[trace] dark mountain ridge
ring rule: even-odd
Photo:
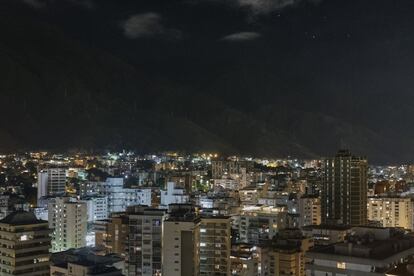
[[[404,94],[396,98],[380,93],[339,92],[333,96],[332,88],[319,90],[311,76],[302,74],[290,74],[280,77],[276,74],[273,63],[264,62],[264,56],[256,60],[253,56],[237,62],[237,57],[251,48],[239,49],[240,53],[235,53],[226,46],[216,46],[229,53],[229,65],[221,68],[217,63],[203,64],[204,58],[189,62],[201,73],[169,75],[154,74],[156,64],[163,65],[162,61],[154,62],[150,71],[135,58],[130,61],[117,50],[110,52],[106,46],[101,48],[73,36],[59,23],[53,24],[43,11],[36,10],[13,1],[5,0],[0,11],[0,104],[0,151],[35,149],[68,150],[73,148],[82,149],[133,149],[143,152],[167,150],[202,151],[217,151],[227,154],[237,153],[257,156],[276,157],[294,156],[312,158],[333,154],[339,147],[347,147],[377,163],[400,162],[411,162],[414,151],[413,143],[414,133],[405,119],[414,115],[414,110],[409,103],[410,95]],[[379,113],[364,114],[364,110],[373,103]],[[177,62],[178,56],[171,59]]]

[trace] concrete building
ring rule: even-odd
[[[59,197],[50,202],[48,207],[49,227],[52,231],[52,252],[58,252],[74,248],[78,248],[86,246],[87,222],[87,208],[86,203],[73,198],[65,197]]]
[[[328,224],[330,225],[311,225],[302,227],[302,231],[305,236],[313,239],[315,245],[319,246],[324,245],[329,245],[337,243],[344,241],[346,236],[351,232],[351,227],[342,225],[334,225]]]
[[[213,216],[209,217],[202,217],[200,223],[200,240],[199,245],[200,249],[199,258],[200,262],[198,275],[230,275],[231,271],[230,252],[231,254],[231,238],[230,217],[220,216]]]
[[[346,150],[341,150],[332,158],[326,158],[323,162],[323,169],[324,171],[322,193],[322,223],[328,223],[349,225],[354,226],[367,225],[367,179],[368,163],[365,158],[355,156]]]
[[[284,207],[278,207],[262,206],[250,205],[244,207],[240,215],[240,219],[238,225],[240,237],[240,242],[253,244],[258,245],[271,239],[277,234],[280,229],[286,228],[288,222],[286,208]]]
[[[169,204],[181,204],[188,203],[189,201],[189,196],[185,194],[185,190],[182,188],[178,188],[174,182],[168,182],[167,185],[167,190],[162,190],[161,193],[161,205],[164,206],[168,207]]]
[[[410,198],[394,197],[369,197],[368,200],[367,210],[368,212],[368,221],[375,221],[379,222],[381,226],[386,227],[401,227],[412,230],[413,228],[413,206]]]
[[[127,213],[129,223],[128,248],[127,262],[128,272],[130,276],[140,275],[144,276],[161,275],[162,264],[161,260],[162,240],[162,227],[165,211],[159,209],[155,209],[145,206],[132,206],[128,208]]]
[[[109,219],[100,221],[96,221],[94,224],[95,236],[95,243],[96,245],[104,247],[107,254],[117,254],[125,257],[127,253],[128,248],[129,223],[127,214],[124,212],[122,213],[112,213]]]
[[[121,276],[123,275],[122,271],[125,265],[124,259],[115,255],[99,255],[90,248],[83,248],[79,249],[74,249],[52,254],[51,260],[50,275],[53,276]]]
[[[268,252],[269,256],[268,275],[272,275],[276,276],[283,275],[288,275],[305,276],[305,254],[309,249],[313,248],[313,242],[311,238],[303,236],[299,229],[287,229],[280,232],[274,240]]]
[[[163,234],[162,259],[162,276],[168,276],[193,275],[198,275],[199,267],[199,242],[200,220],[192,205],[186,204],[172,204],[169,211],[168,218],[164,221]]]
[[[233,179],[229,177],[225,178],[217,179],[213,179],[214,187],[219,188],[227,189],[232,190],[238,190],[240,186],[241,187],[242,187],[239,180]]]
[[[38,190],[37,199],[47,196],[52,195],[52,196],[56,195],[60,195],[65,192],[66,182],[66,176],[67,170],[64,168],[50,168],[42,170],[38,173],[38,179],[37,186]]]
[[[299,223],[299,227],[301,227],[311,225],[317,225],[321,224],[321,201],[319,197],[317,196],[313,196],[307,195],[299,198],[298,203],[298,213],[300,214]]]
[[[0,195],[0,219],[4,218],[15,211],[29,211],[30,207],[29,203],[27,203],[27,202],[23,196],[19,196],[11,194],[12,195]]]
[[[388,271],[393,270],[398,264],[403,263],[414,254],[414,236],[405,234],[397,228],[356,227],[352,229],[352,233],[347,237],[345,242],[335,244],[323,247],[315,248],[305,255],[309,258],[309,262],[306,266],[306,275],[322,276],[331,275],[329,276],[342,275],[358,276],[367,275],[388,275]]]
[[[222,160],[221,160],[214,160],[211,162],[212,168],[212,178],[215,179],[219,179],[226,175],[230,175],[230,174],[234,175],[242,173],[242,169],[245,169],[244,172],[248,171],[253,168],[253,162],[245,161]]]
[[[98,220],[104,220],[108,218],[108,201],[106,196],[89,196],[87,197],[82,197],[81,201],[86,203],[87,211],[87,219],[88,223],[91,223]]]
[[[108,213],[117,212],[124,212],[128,206],[141,205],[151,206],[152,193],[150,189],[136,189],[124,188],[124,178],[107,178],[106,182],[101,182],[96,188],[97,193],[102,196],[106,196],[108,200]]]
[[[50,253],[49,255],[50,243],[49,230],[47,221],[38,220],[33,213],[22,211],[18,211],[10,214],[0,221],[0,253],[1,257],[0,268],[0,275],[18,275],[49,276],[49,263]]]
[[[255,187],[248,186],[240,190],[239,191],[240,201],[244,204],[256,204],[258,203],[258,199],[261,193],[261,191]]]
[[[246,276],[259,276],[259,263],[260,261],[259,254],[257,251],[256,246],[251,245],[242,243],[243,244],[238,244],[232,245],[231,256],[230,255],[231,265],[231,275]]]

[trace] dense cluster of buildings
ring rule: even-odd
[[[0,156],[0,275],[100,275],[105,276],[132,275],[224,275],[266,276],[277,275],[320,276],[363,275],[414,275],[414,236],[411,232],[414,227],[414,166],[369,166],[366,158],[356,156],[342,149],[333,157],[310,161],[291,159],[276,160],[235,157],[221,158],[214,154],[181,155],[176,153],[143,156],[128,152],[98,155],[76,154],[59,155],[42,152]]]

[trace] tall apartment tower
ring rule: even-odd
[[[125,257],[127,253],[128,249],[128,243],[129,227],[128,216],[124,211],[120,213],[112,213],[109,219],[100,221],[94,221],[95,239],[95,244],[99,245],[104,247],[107,254],[116,254]]]
[[[47,168],[49,169],[41,170],[38,174],[38,193],[37,197],[38,199],[44,196],[51,195],[56,195],[61,194],[65,192],[66,178],[66,168]]]
[[[170,204],[168,218],[165,219],[163,229],[163,236],[162,259],[163,266],[162,275],[167,276],[194,275],[198,275],[199,267],[199,254],[198,250],[199,246],[199,240],[200,220],[193,207],[191,204]]]
[[[367,176],[368,164],[365,158],[352,155],[348,150],[341,150],[332,158],[326,158],[323,163],[324,174],[323,178],[322,197],[321,208],[322,206],[322,223],[351,225],[352,226],[365,225],[367,222]]]
[[[165,211],[148,207],[146,206],[139,205],[128,207],[127,214],[129,223],[128,248],[127,261],[128,275],[133,276],[137,275],[144,276],[161,275],[162,265],[161,259],[162,241],[162,227]]]
[[[199,273],[195,275],[218,275],[222,276],[231,275],[231,263],[230,259],[231,249],[231,232],[230,217],[220,216],[212,216],[210,217],[202,217],[200,222],[199,253]]]
[[[56,198],[49,203],[48,208],[48,214],[49,228],[52,229],[52,252],[58,252],[67,250],[73,248],[78,248],[86,246],[87,220],[87,206],[85,202],[81,202],[74,198],[64,197]]]
[[[49,251],[50,247],[50,242],[48,221],[38,220],[33,213],[22,211],[17,211],[0,220],[0,229],[1,233],[0,240],[0,253],[1,257],[0,268],[0,275],[21,275],[48,276],[50,273],[49,268],[50,264],[49,261],[50,255]]]
[[[312,195],[305,195],[298,199],[298,207],[300,216],[299,221],[299,226],[300,228],[305,226],[312,225],[320,225],[321,223],[321,201],[319,197],[320,196]]]

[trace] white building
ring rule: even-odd
[[[38,208],[33,208],[32,210],[35,215],[37,219],[42,220],[43,220],[47,221],[48,219],[48,208],[40,207],[36,207]]]
[[[166,206],[170,204],[181,204],[188,203],[189,201],[189,196],[185,194],[185,190],[181,188],[176,187],[176,184],[173,182],[168,182],[167,185],[167,190],[162,190],[161,193],[161,205]]]
[[[86,203],[73,198],[65,197],[59,197],[50,201],[48,207],[48,214],[49,228],[52,229],[52,252],[58,252],[67,250],[71,248],[78,248],[86,246],[87,220],[87,212]]]
[[[95,222],[93,221],[100,220],[104,220],[108,218],[108,201],[106,196],[92,196],[90,197],[86,197],[82,198],[82,201],[86,203],[87,209],[87,214],[88,220],[87,218],[88,223]]]
[[[195,275],[197,269],[199,238],[199,218],[195,213],[191,205],[172,204],[174,205],[170,205],[170,212],[168,216],[164,221],[162,240],[162,276]]]
[[[398,197],[369,197],[367,207],[368,220],[373,221],[378,221],[384,227],[401,227],[412,230],[413,228],[413,206],[410,198]]]
[[[108,201],[108,215],[113,212],[121,212],[125,211],[128,206],[138,205],[142,205],[151,206],[151,198],[152,194],[151,189],[138,189],[124,188],[123,184],[124,178],[107,178],[106,182],[102,182],[97,186],[97,190],[98,194],[102,196],[106,196]]]
[[[45,196],[62,194],[65,192],[66,180],[66,176],[67,170],[64,168],[49,168],[44,170],[43,170],[38,173],[38,181],[37,186],[38,190],[37,195],[37,199]]]

